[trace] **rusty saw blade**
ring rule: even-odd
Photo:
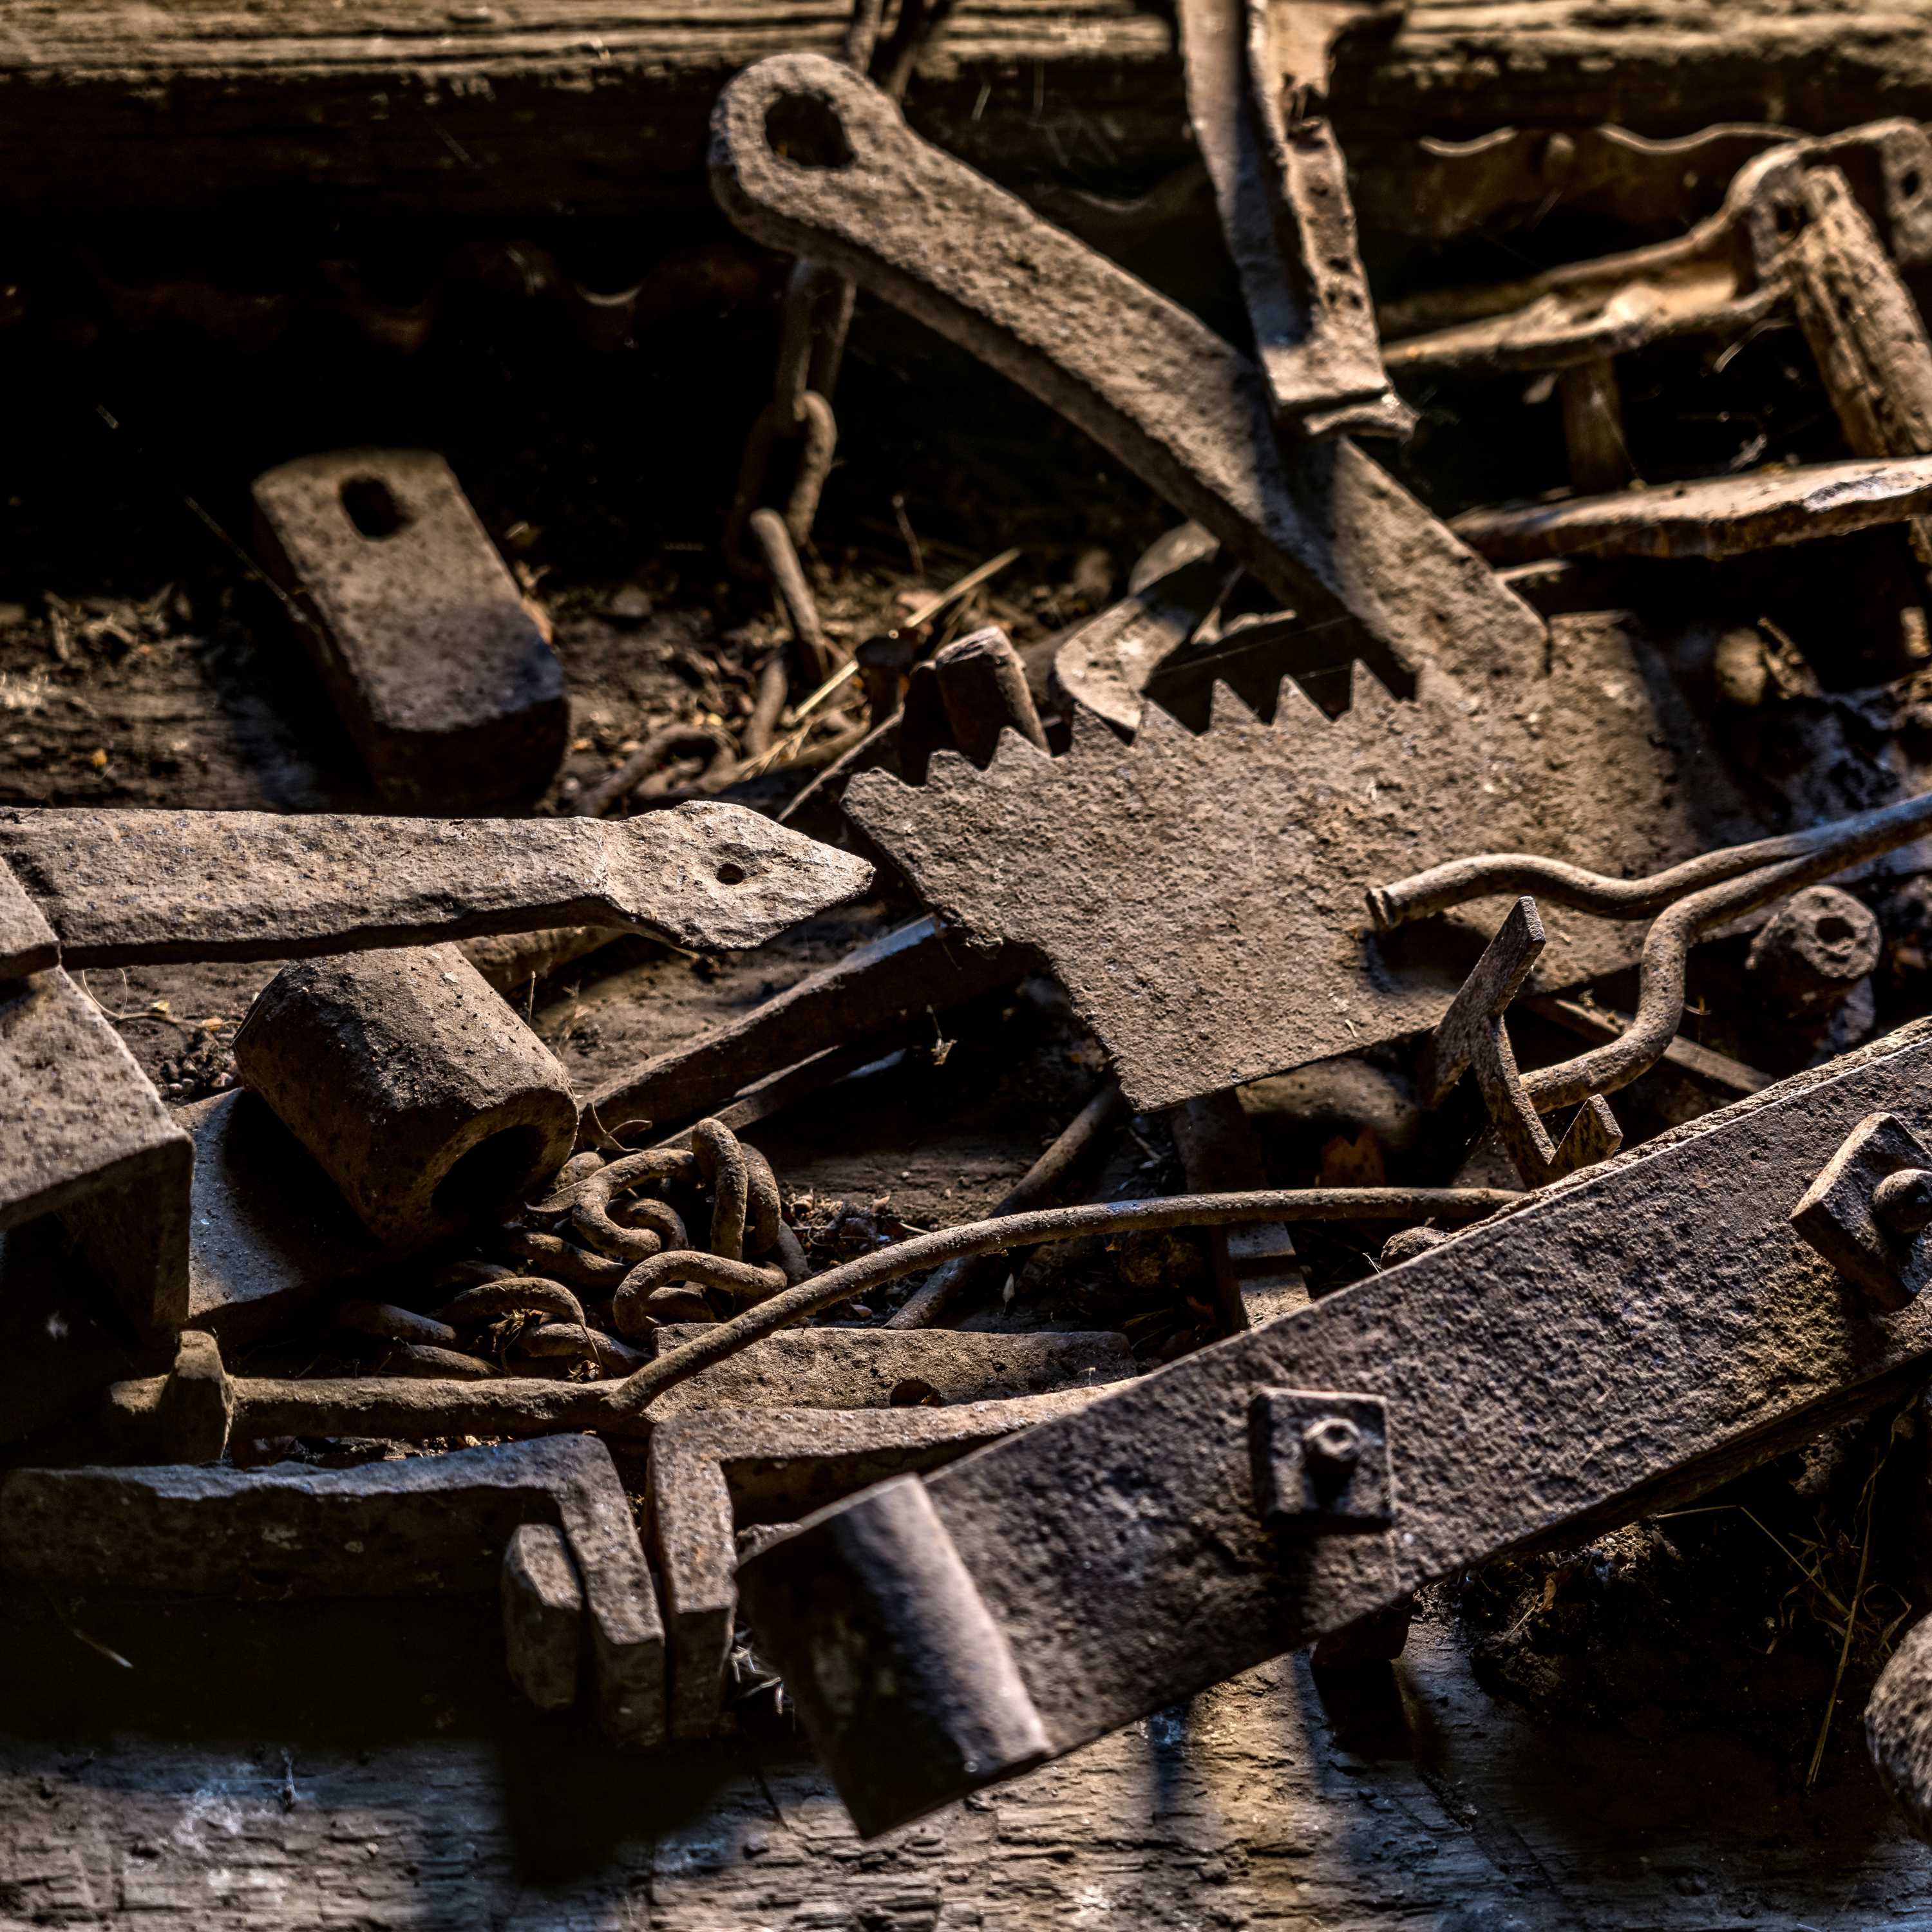
[[[1612,617],[1561,619],[1552,631],[1551,670],[1480,698],[1457,680],[1425,672],[1412,700],[1397,700],[1358,668],[1352,709],[1332,722],[1287,682],[1270,724],[1217,687],[1210,729],[1197,737],[1151,703],[1131,744],[1081,710],[1067,756],[1051,760],[1010,735],[984,773],[942,754],[920,788],[874,771],[852,782],[846,810],[907,874],[926,904],[979,940],[1006,940],[1041,952],[1107,1050],[1136,1108],[1165,1106],[1337,1054],[1358,1052],[1436,1025],[1508,908],[1495,898],[1387,935],[1373,932],[1364,896],[1374,884],[1472,850],[1516,848],[1562,855],[1613,874],[1638,874],[1761,831],[1687,712],[1652,703],[1641,658]],[[1642,929],[1553,908],[1534,990],[1551,993],[1634,960]]]
[[[699,950],[749,948],[865,890],[872,866],[737,806],[698,802],[616,823],[585,819],[434,819],[244,812],[10,808],[0,812],[0,855],[58,940],[64,962],[75,968],[194,960],[281,958],[578,924],[633,929]]]

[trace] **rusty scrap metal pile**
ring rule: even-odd
[[[1906,121],[1822,137],[1733,129],[1697,148],[1731,182],[1679,238],[1502,285],[1407,296],[1378,312],[1358,250],[1346,167],[1322,113],[1332,35],[1371,9],[1184,0],[1178,8],[1191,116],[1252,332],[1250,352],[920,137],[868,77],[864,16],[845,59],[791,54],[738,74],[717,103],[710,167],[730,220],[794,257],[774,394],[752,432],[723,552],[732,569],[770,582],[790,642],[773,654],[741,742],[700,726],[657,734],[573,816],[478,814],[538,791],[565,756],[562,670],[447,465],[379,449],[282,466],[255,486],[260,548],[381,798],[412,816],[16,808],[0,813],[0,1227],[58,1216],[150,1372],[81,1385],[55,1375],[0,1430],[0,1579],[266,1598],[498,1593],[510,1676],[546,1710],[581,1704],[630,1747],[708,1736],[746,1660],[779,1680],[862,1832],[1022,1774],[1259,1661],[1300,1646],[1338,1667],[1381,1669],[1401,1649],[1416,1592],[1502,1553],[1576,1542],[1694,1497],[1862,1412],[1905,1399],[1932,1371],[1932,1019],[1879,1012],[1876,914],[1924,869],[1932,796],[1909,766],[1872,764],[1860,790],[1749,782],[1716,740],[1712,706],[1748,706],[1782,679],[1816,694],[1776,628],[1725,637],[1696,703],[1602,590],[1618,571],[1727,559],[1894,526],[1904,568],[1932,566],[1932,352],[1914,291],[1932,266],[1932,140]],[[1015,382],[1099,443],[1187,520],[1143,558],[1120,598],[1029,663],[998,628],[923,651],[938,604],[848,652],[827,637],[806,560],[838,430],[830,402],[856,292],[898,305]],[[747,1135],[799,1100],[931,1031],[932,1015],[1046,972],[1064,988],[1108,1076],[988,1218],[815,1259],[798,1204]],[[925,916],[586,1095],[504,998],[627,932],[699,952],[754,946],[868,891],[891,868]],[[1736,344],[1775,318],[1800,334],[1849,455],[1632,488],[1618,368],[1653,344]],[[1397,483],[1383,454],[1434,375],[1522,371],[1559,401],[1572,488],[1443,521]],[[1006,1326],[987,1310],[1016,1250],[1192,1230],[1218,1337],[1154,1361],[1118,1334]],[[1345,1060],[1402,1071],[1457,1147],[1437,1184],[1388,1185],[1379,1162],[1270,1186],[1253,1126],[1256,1086]],[[73,974],[179,962],[287,962],[234,1042],[240,1086],[179,1110],[166,1104]],[[1870,1743],[1915,1828],[1932,1836],[1932,1622],[1905,1638],[1868,1714]],[[784,732],[850,685],[868,719],[778,818],[705,796],[646,808],[694,758],[704,794],[771,764]],[[1636,194],[1661,167],[1615,129],[1560,153],[1511,132],[1464,157],[1459,192],[1511,205],[1552,171]],[[1777,1078],[1685,1034],[1701,943],[1728,948]],[[1112,1144],[1130,1131],[1172,1136],[1189,1192],[1087,1198]],[[224,1352],[282,1334],[328,1334],[365,1372],[233,1372]],[[1322,1222],[1360,1230],[1379,1259],[1334,1292],[1313,1293],[1297,1259]],[[326,1468],[304,1445],[410,1444],[392,1458]],[[1579,1044],[1569,1058],[1520,1064],[1511,1030]],[[1901,650],[1932,656],[1918,601],[1900,608]]]

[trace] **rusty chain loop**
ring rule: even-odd
[[[806,544],[835,452],[838,432],[832,404],[855,300],[855,284],[827,265],[802,258],[794,263],[784,296],[772,400],[753,422],[721,545],[728,568],[739,576],[774,580],[794,629],[798,658],[808,662],[820,657],[819,622],[797,554]],[[951,10],[951,0],[901,0],[890,39],[879,47],[886,0],[855,0],[839,56],[857,73],[867,74],[879,53],[886,67],[880,83],[896,100],[902,99],[920,55]],[[762,529],[754,548],[745,541],[754,514],[767,504],[774,452],[781,440],[800,445],[778,536]]]

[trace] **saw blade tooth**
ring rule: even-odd
[[[1330,732],[1338,728],[1341,721],[1330,718],[1312,700],[1302,685],[1291,676],[1284,675],[1279,682],[1272,728],[1280,733]]]
[[[1210,734],[1243,727],[1256,728],[1263,722],[1260,714],[1225,678],[1216,677],[1211,682],[1208,728]]]
[[[1090,759],[1118,757],[1126,743],[1119,733],[1102,718],[1076,701],[1072,707],[1070,748],[1061,763],[1070,767],[1079,766]]]
[[[1046,771],[1057,768],[1058,760],[1009,726],[1000,730],[987,770],[987,776],[1033,778],[1044,776]]]
[[[1140,724],[1132,742],[1132,749],[1168,748],[1176,741],[1192,744],[1196,735],[1161,705],[1151,700],[1144,700]]]
[[[947,748],[934,750],[930,758],[923,785],[917,788],[930,794],[967,792],[974,789],[984,776],[956,750]]]

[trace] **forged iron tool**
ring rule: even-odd
[[[665,1629],[628,1499],[608,1448],[582,1437],[490,1447],[329,1471],[285,1463],[256,1473],[202,1467],[17,1468],[0,1478],[0,1574],[52,1585],[272,1599],[494,1592],[518,1529],[536,1523],[556,1531],[581,1582],[570,1635],[591,1657],[598,1717],[613,1742],[638,1748],[661,1742],[665,1727]]]
[[[1261,370],[1196,319],[909,130],[889,99],[838,64],[818,55],[782,55],[755,64],[726,86],[714,112],[710,163],[714,191],[734,223],[766,245],[825,260],[974,352],[1057,410],[1214,536],[1310,628],[1301,646],[1316,669],[1362,656],[1395,682],[1429,661],[1486,677],[1530,674],[1541,662],[1542,626],[1442,524],[1345,438],[1282,452]]]
[[[1932,1360],[1932,1316],[1923,1298],[1894,1312],[1834,1266],[1792,1216],[1847,1139],[1882,1112],[1923,1133],[1931,1126],[1932,1022],[1921,1022],[1853,1056],[1803,1074],[1546,1190],[1521,1208],[1268,1325],[1210,1347],[924,1479],[902,1476],[810,1518],[743,1562],[739,1588],[760,1650],[784,1680],[861,1831],[871,1835],[1071,1750],[1272,1656],[1392,1610],[1418,1586],[1511,1549],[1570,1543],[1690,1497],[1912,1386]],[[1868,1167],[1838,1204],[1850,1220],[1886,1211]],[[1923,1277],[1922,1234],[1900,1247],[1893,1304]],[[1923,1222],[1916,1197],[1894,1226]]]
[[[1399,8],[1316,0],[1184,0],[1178,9],[1191,122],[1214,188],[1223,232],[1237,268],[1270,404],[1283,427],[1318,436],[1345,433],[1406,436],[1416,418],[1392,389],[1380,357],[1372,297],[1358,252],[1344,160],[1324,112],[1333,39],[1345,27],[1364,16],[1393,24]]]
[[[17,808],[0,811],[0,854],[59,939],[64,963],[73,968],[170,962],[295,958],[382,946],[412,946],[478,934],[592,924],[641,932],[696,950],[748,949],[863,890],[871,866],[739,806],[700,802],[615,824],[578,819],[448,820],[236,812]]]
[[[1915,122],[1879,121],[1824,138],[1788,142],[1750,158],[1736,172],[1720,210],[1673,240],[1549,270],[1525,280],[1427,293],[1383,310],[1384,360],[1393,371],[1474,368],[1538,370],[1584,366],[1676,335],[1736,336],[1785,303],[1790,296],[1780,264],[1804,174],[1816,169],[1840,172],[1891,260],[1909,273],[1932,263],[1932,140]]]

